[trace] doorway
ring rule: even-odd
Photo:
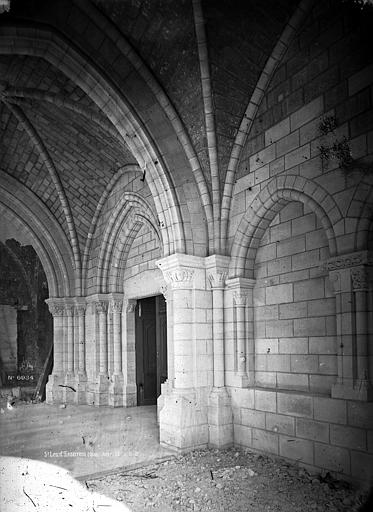
[[[136,368],[137,405],[155,405],[161,392],[161,385],[167,378],[167,330],[166,303],[163,295],[156,296],[137,300],[135,315],[135,334]]]

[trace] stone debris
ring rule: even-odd
[[[322,475],[311,474],[305,469],[287,462],[245,450],[240,451],[235,450],[218,451],[212,450],[199,450],[143,469],[119,473],[88,482],[89,487],[94,486],[95,490],[126,504],[135,512],[151,509],[158,512],[189,511],[214,511],[256,512],[260,511],[293,512],[348,512],[357,512],[366,498],[366,491],[354,489],[345,482],[333,479],[329,473]],[[153,475],[157,478],[144,478],[145,475]]]

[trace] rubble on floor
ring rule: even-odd
[[[125,503],[134,512],[149,510],[166,512],[177,511],[211,511],[284,512],[317,512],[358,511],[366,499],[367,489],[354,489],[346,482],[333,479],[329,473],[317,476],[309,474],[306,470],[288,462],[245,450],[230,449],[225,451],[211,450],[200,450],[140,469],[121,472],[87,481],[88,488]]]

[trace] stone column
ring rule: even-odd
[[[208,445],[208,424],[207,409],[209,392],[213,383],[212,338],[212,327],[211,316],[212,308],[211,291],[207,289],[206,282],[205,259],[181,254],[174,254],[156,262],[162,272],[167,285],[167,296],[172,295],[172,325],[167,318],[169,327],[168,332],[169,361],[173,369],[173,378],[170,384],[170,392],[164,396],[164,405],[159,414],[160,432],[160,441],[162,445],[169,446],[180,451]]]
[[[78,358],[76,366],[75,381],[76,394],[75,401],[81,404],[86,402],[86,390],[87,376],[86,372],[85,349],[86,342],[85,331],[85,321],[86,305],[83,298],[82,300],[78,300],[75,309],[75,315],[77,319],[77,334],[76,339],[78,344],[77,349]]]
[[[108,390],[109,386],[108,365],[108,350],[107,327],[107,320],[108,304],[107,297],[98,299],[95,303],[96,310],[98,314],[99,332],[98,330],[99,338],[99,372],[97,380],[97,384],[95,398],[95,405],[99,406],[102,405],[108,405]]]
[[[123,405],[126,407],[136,406],[137,402],[136,375],[136,364],[135,341],[135,311],[137,300],[127,299],[124,302],[122,320],[123,343],[122,344],[122,362],[123,384]]]
[[[53,368],[52,373],[49,377],[46,387],[46,403],[57,403],[62,401],[62,388],[58,386],[64,382],[64,366],[63,362],[64,356],[64,315],[65,307],[63,303],[63,299],[55,299],[51,298],[46,300],[49,310],[53,317]]]
[[[122,320],[121,322],[123,303],[122,296],[112,294],[111,304],[112,314],[113,344],[113,373],[111,377],[111,382],[109,388],[109,405],[114,407],[123,406],[123,386],[124,382],[122,370],[122,343],[121,330]]]
[[[369,335],[368,310],[368,291],[369,287],[368,272],[370,260],[368,251],[363,251],[332,258],[326,264],[336,297],[336,309],[338,375],[336,384],[332,388],[332,397],[355,400],[373,400],[371,376],[369,374],[369,354],[368,339]]]
[[[356,360],[357,381],[354,386],[363,391],[369,401],[373,399],[372,378],[369,371],[369,324],[368,320],[369,310],[369,275],[367,266],[357,267],[351,269],[352,287],[354,295],[355,313],[356,341]]]
[[[74,317],[75,307],[70,301],[65,304],[65,311],[67,319],[67,370],[65,376],[64,386],[63,391],[63,398],[65,402],[70,403],[75,402],[76,398],[75,396],[76,392],[75,385],[74,362],[74,351],[75,353],[74,344]]]
[[[227,287],[233,299],[234,311],[233,319],[235,330],[235,355],[234,366],[236,375],[235,379],[237,387],[243,388],[254,385],[255,379],[255,357],[254,334],[253,301],[253,288],[255,284],[255,280],[246,278],[234,278],[227,280]]]
[[[173,314],[173,307],[172,294],[169,287],[165,284],[160,286],[160,290],[163,295],[165,299],[166,305],[167,331],[167,370],[168,376],[166,381],[161,384],[161,393],[157,400],[157,419],[159,424],[159,415],[164,405],[165,396],[172,392],[172,385],[174,378],[174,363],[173,344],[168,343],[171,338],[172,340]]]
[[[233,430],[231,402],[225,386],[225,361],[224,338],[224,289],[229,261],[229,257],[217,256],[206,257],[206,262],[207,276],[211,286],[212,294],[212,305],[213,349],[213,387],[209,396],[208,411],[209,435],[209,446],[221,448],[233,445]]]

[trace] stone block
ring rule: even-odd
[[[329,298],[323,299],[321,298],[317,300],[313,300],[308,303],[308,316],[313,317],[313,316],[330,315],[335,315],[336,309],[334,296]]]
[[[274,432],[275,433],[283,434],[294,435],[295,431],[295,422],[294,418],[285,415],[270,413],[266,413],[265,417],[266,425],[266,429]]]
[[[279,441],[280,449],[279,451],[281,456],[285,457],[301,462],[308,464],[313,464],[313,443],[308,440],[295,438],[281,435]]]
[[[294,373],[277,373],[277,385],[279,389],[286,390],[290,390],[305,391],[309,389],[309,380],[308,375],[304,374]]]
[[[281,241],[277,244],[277,256],[280,257],[297,254],[300,253],[304,253],[305,249],[305,237],[299,237],[297,238],[293,238],[289,240]],[[294,265],[293,268],[294,270]]]
[[[352,477],[364,481],[371,486],[373,479],[373,455],[366,453],[358,451],[351,451],[351,471]]]
[[[301,418],[296,418],[296,436],[299,437],[321,442],[329,443],[329,424],[324,422],[320,422],[312,420]]]
[[[269,453],[278,454],[279,450],[278,449],[278,434],[257,429],[253,428],[252,431],[252,444],[253,448]]]
[[[284,273],[291,271],[291,256],[285,256],[287,257],[280,258],[270,261],[267,262],[267,275],[270,276],[276,275]],[[285,224],[281,224],[281,226],[283,225]]]
[[[268,286],[266,289],[266,305],[285,303],[293,301],[293,286],[290,284],[282,284],[275,286]]]
[[[298,218],[291,221],[291,230],[292,236],[296,236],[310,232],[314,231],[316,227],[316,219],[315,214],[312,213]]]
[[[326,334],[325,317],[316,317],[312,318],[294,319],[294,336],[302,337],[307,336],[317,335],[317,336]]]
[[[257,371],[256,369],[255,374],[255,385],[259,387],[270,388],[275,388],[277,380],[276,379],[276,372],[262,371]]]
[[[319,358],[319,362],[318,373],[329,375],[337,375],[337,356],[335,355],[320,355]]]
[[[348,90],[350,97],[373,83],[373,64],[371,64],[360,71],[351,76],[348,81]]]
[[[303,163],[311,158],[311,152],[309,143],[302,146],[285,155],[285,169],[289,169],[299,164]]]
[[[347,406],[348,421],[348,425],[369,429],[373,429],[373,403],[371,402],[366,403],[362,402],[348,401]]]
[[[300,109],[293,113],[290,117],[291,131],[293,131],[309,122],[323,113],[323,99],[321,95],[312,101],[305,105]]]
[[[307,316],[307,302],[303,301],[304,302],[296,302],[288,304],[279,304],[279,318],[281,319],[302,318]]]
[[[302,281],[294,283],[294,301],[302,301],[316,299],[324,298],[325,293],[324,288],[324,277],[311,279],[303,282]]]
[[[298,417],[307,417],[312,418],[313,414],[313,410],[312,397],[304,395],[282,393],[278,393],[277,402],[277,412],[283,414],[290,415]]]
[[[234,424],[233,429],[234,444],[237,445],[245,447],[251,447],[252,445],[252,430],[251,428],[240,425]]]
[[[322,228],[323,229],[319,229],[306,233],[306,251],[311,250],[323,247],[328,247],[328,242],[327,238],[325,234],[325,230]]]
[[[285,155],[290,152],[299,147],[299,132],[295,132],[279,140],[276,144],[276,155],[277,159],[283,155]]]
[[[254,409],[254,389],[248,389],[232,388],[230,393],[231,397],[232,407]]]
[[[284,137],[290,133],[290,118],[286,118],[273,126],[265,132],[265,145],[267,146],[271,144]]]
[[[288,204],[280,211],[280,220],[281,222],[285,222],[292,219],[303,216],[303,204],[299,202],[292,202]]]
[[[330,440],[331,444],[340,446],[355,450],[366,451],[367,447],[367,436],[366,430],[347,426],[339,425],[330,425]]]
[[[257,354],[265,354],[270,353],[274,354],[278,353],[278,340],[277,338],[271,339],[263,338],[265,339],[256,339],[255,342],[255,350]]]
[[[269,320],[265,322],[265,335],[271,338],[280,337],[289,337],[293,335],[293,320]]]
[[[347,475],[350,474],[350,459],[349,452],[347,449],[320,443],[315,442],[315,465],[328,470],[333,471]]]
[[[298,254],[292,255],[292,270],[295,271],[307,269],[317,266],[319,266],[321,262],[320,257],[320,253],[318,249],[305,252],[303,251]]]
[[[261,411],[276,412],[276,392],[256,389],[254,392],[255,402],[255,409]]]
[[[308,338],[305,337],[301,338],[292,337],[290,338],[279,338],[279,353],[298,354],[306,354],[308,350]]]
[[[263,428],[265,428],[265,413],[261,411],[259,411],[252,409],[242,409],[241,413],[241,417],[242,425],[250,427]]]
[[[317,420],[326,421],[331,423],[346,424],[347,420],[347,412],[346,401],[342,400],[334,399],[323,397],[314,397],[314,418]]]
[[[278,319],[278,307],[276,303],[275,305],[267,306],[262,306],[255,308],[254,315],[255,313],[255,318],[258,320],[265,320]]]
[[[298,373],[317,373],[318,369],[318,355],[291,355],[291,371]]]

